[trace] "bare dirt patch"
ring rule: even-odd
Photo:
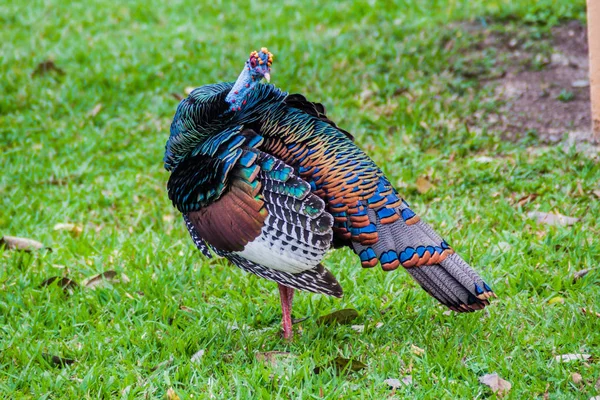
[[[504,139],[515,140],[527,134],[537,135],[540,140],[547,142],[558,142],[567,134],[570,140],[581,141],[591,139],[591,118],[588,74],[589,66],[586,27],[577,21],[573,21],[554,28],[548,42],[548,48],[541,50],[533,46],[528,48],[519,47],[517,39],[491,36],[490,40],[506,44],[499,51],[510,51],[504,58],[503,72],[500,78],[486,84],[494,86],[494,90],[503,105],[496,114],[492,115],[490,121],[493,127],[501,131]],[[516,48],[510,50],[511,44]]]

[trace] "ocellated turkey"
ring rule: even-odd
[[[480,277],[446,242],[415,214],[392,186],[381,170],[353,141],[353,136],[327,118],[324,107],[298,94],[289,94],[270,84],[262,83],[263,78],[269,81],[273,56],[265,47],[258,52],[252,52],[236,82],[211,84],[197,88],[179,104],[172,123],[164,158],[165,168],[169,171],[168,196],[181,213],[193,241],[204,256],[211,258],[213,252],[246,271],[276,282],[279,287],[283,315],[282,322],[285,339],[292,337],[291,308],[294,289],[342,297],[342,288],[334,276],[320,262],[329,248],[347,246],[356,253],[363,267],[380,266],[388,272],[402,266],[429,294],[454,311],[467,312],[483,309],[494,292]]]

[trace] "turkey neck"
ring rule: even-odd
[[[225,101],[230,104],[232,111],[239,111],[241,107],[245,105],[246,99],[250,93],[250,92],[258,82],[251,74],[246,66],[240,74],[233,87],[226,97]]]

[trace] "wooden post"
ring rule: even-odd
[[[587,0],[587,20],[588,32],[589,54],[589,76],[591,96],[592,128],[592,134],[595,141],[600,141],[600,0]]]

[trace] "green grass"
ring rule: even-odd
[[[500,29],[529,29],[534,46],[548,36],[549,26],[570,18],[583,18],[584,1],[471,1],[465,0],[332,3],[307,6],[302,1],[264,2],[131,2],[120,6],[108,0],[72,4],[51,0],[27,3],[10,1],[0,4],[0,160],[0,233],[38,239],[54,250],[29,253],[0,250],[0,398],[162,398],[171,386],[181,398],[384,398],[392,393],[383,380],[412,375],[414,386],[396,389],[395,398],[478,398],[494,396],[477,378],[494,371],[514,385],[508,398],[589,398],[600,393],[593,385],[600,376],[600,318],[581,312],[581,308],[600,312],[600,269],[573,283],[572,272],[598,266],[600,205],[592,190],[598,189],[600,169],[594,160],[561,146],[545,147],[531,133],[518,143],[503,142],[474,117],[498,108],[489,91],[459,73],[476,38],[456,23],[465,19]],[[324,264],[337,275],[346,293],[342,300],[301,293],[295,298],[294,317],[309,316],[291,344],[279,337],[280,312],[276,285],[246,274],[221,260],[205,260],[193,247],[184,226],[168,200],[165,187],[168,176],[160,161],[177,101],[171,93],[183,93],[185,87],[235,79],[249,51],[266,45],[276,55],[271,81],[285,90],[300,92],[327,105],[331,118],[353,133],[409,201],[492,285],[500,297],[485,312],[449,316],[403,272],[362,271],[356,256],[342,249],[331,253]],[[78,281],[111,268],[131,280],[65,294],[58,286],[38,287],[49,276],[64,275]],[[366,331],[357,334],[350,326],[317,326],[316,317],[348,306],[357,309]],[[526,212],[538,209],[582,218],[572,227],[551,227],[526,220]],[[368,366],[356,373],[338,373],[330,367],[315,375],[313,370],[339,356],[360,360]],[[273,366],[256,360],[255,352],[288,351],[295,357]],[[586,362],[555,363],[554,355],[583,352],[594,356]],[[38,64],[50,58],[64,73],[33,74]],[[63,369],[46,362],[43,353],[76,360]],[[416,178],[426,176],[436,187],[423,195],[416,190]],[[82,226],[81,235],[53,228],[64,221]],[[489,69],[496,55],[490,50],[476,67]],[[519,207],[517,199],[535,192],[539,197]],[[206,352],[197,363],[189,360],[199,349]],[[584,376],[581,384],[572,383],[573,371]],[[426,351],[418,356],[411,349],[414,344]],[[444,48],[450,38],[456,45]]]

